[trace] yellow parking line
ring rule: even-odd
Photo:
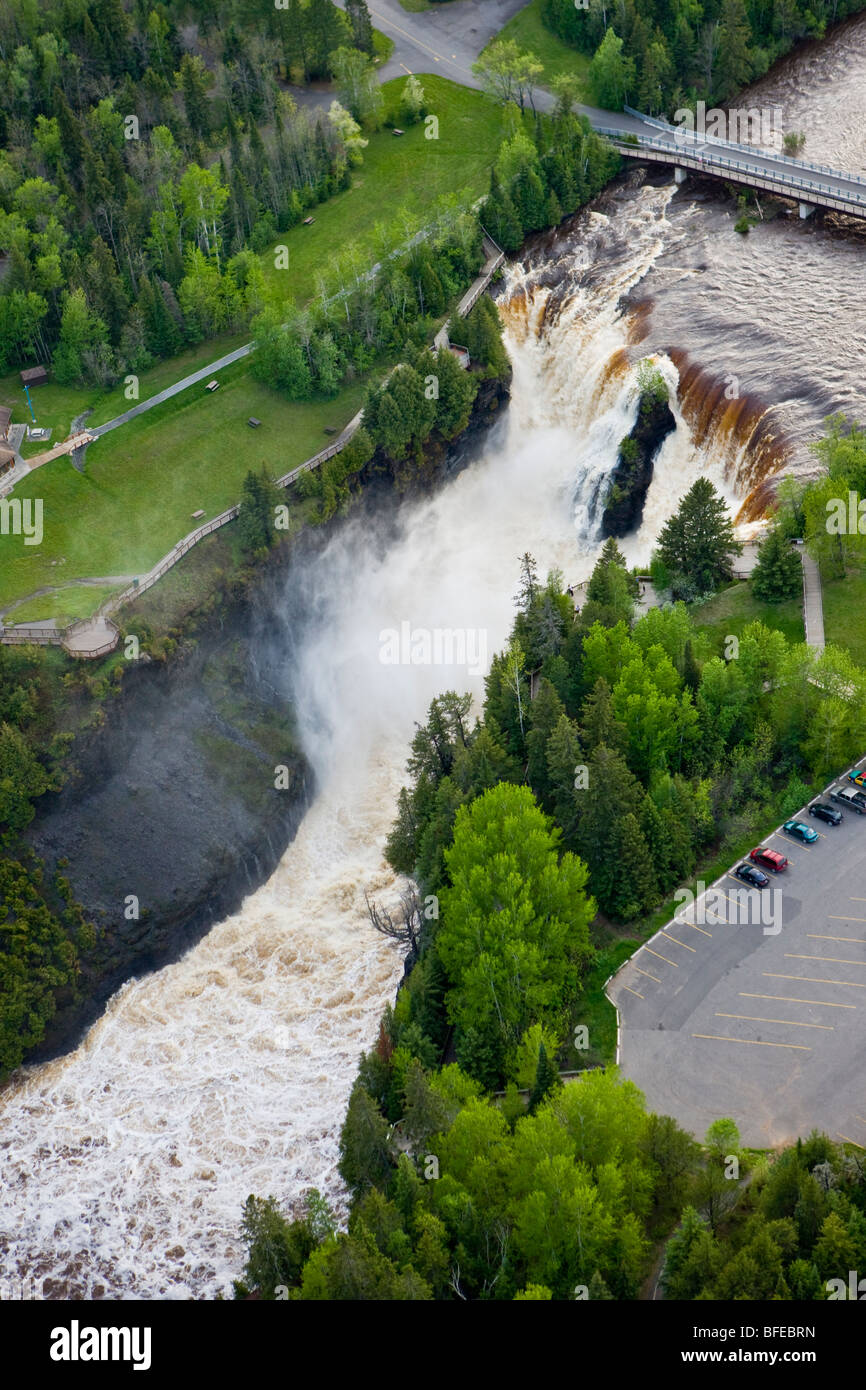
[[[803,982],[826,983],[833,985],[851,987],[858,987],[862,988],[866,987],[866,983],[838,981],[832,979],[821,977],[802,977],[772,972],[762,972],[763,976],[769,978],[779,978],[791,980],[798,980]]]
[[[649,947],[645,945],[644,949],[658,958],[673,966],[674,968],[678,968],[677,963],[669,960],[653,950]]]
[[[865,1146],[838,1131],[837,1130],[837,1135],[847,1142],[854,1144],[857,1147],[862,1149],[866,1148]]]
[[[795,837],[784,836],[779,832],[774,832],[779,838],[783,839],[783,843],[789,844]],[[798,841],[795,841],[799,844],[799,849],[809,853],[813,852],[812,850]]]
[[[822,934],[807,934],[807,939],[824,939],[843,942],[848,942],[860,944],[866,944],[866,939],[858,938],[852,938],[837,936]]]
[[[865,1119],[857,1114],[855,1114],[855,1118],[860,1122],[864,1124],[866,1124],[866,1119]]]
[[[866,898],[851,896],[849,900],[854,901],[862,902],[866,902]]]
[[[846,958],[828,958],[802,954],[792,953],[784,953],[785,958],[804,959],[819,961],[825,961],[829,963],[844,963],[858,965],[866,965],[866,961],[851,960]]]
[[[759,1016],[751,1016],[739,1015],[717,1012],[714,1016],[739,1020],[752,1021],[758,1021],[795,1026],[807,1027],[833,1031],[836,1029],[831,1025],[824,1025],[787,1020],[782,1020],[767,1018]]]
[[[672,942],[693,953],[696,953],[695,948],[692,948],[681,942],[677,939],[671,936],[663,930],[659,933]]]
[[[830,1007],[852,1009],[856,1009],[859,1007],[851,1004],[822,1001],[806,1000],[798,997],[776,996],[769,996],[761,994],[756,994],[744,992],[739,992],[739,997],[745,997],[766,1000],[776,1000],[780,1002],[795,1002],[824,1007]]]
[[[712,1035],[692,1034],[692,1038],[700,1038],[710,1040],[730,1041],[747,1045],[757,1045],[791,1049],[798,1050],[813,1050],[808,1046],[784,1043],[764,1042],[760,1040],[753,1040],[732,1038],[719,1035]]]
[[[712,933],[710,933],[703,928],[698,926],[693,923],[682,923],[698,931],[710,938],[712,938]]]
[[[820,974],[777,974],[776,970],[762,970],[763,977],[767,980],[802,980],[802,984],[842,984],[850,990],[866,990],[866,984],[860,984],[858,980],[827,980]]]
[[[632,989],[629,986],[625,985],[623,987],[627,990],[635,995],[640,999],[644,999],[644,996],[637,991]]]
[[[836,920],[851,921],[866,922],[866,918],[855,917],[847,915],[839,915],[829,914],[829,920]]]
[[[657,977],[653,976],[647,972],[643,971],[639,967],[635,966],[636,972],[641,974],[657,983],[661,983],[661,980]]]

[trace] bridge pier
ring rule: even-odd
[[[686,169],[679,167],[675,167],[674,176],[675,184],[680,185],[684,182],[688,175],[688,171]]]
[[[806,220],[815,210],[815,206],[816,205],[801,201],[799,204],[799,216],[801,220]]]

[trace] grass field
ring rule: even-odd
[[[427,111],[438,119],[438,139],[426,139],[424,123],[406,128],[403,137],[393,137],[390,128],[370,135],[362,164],[354,172],[352,187],[310,211],[316,220],[309,227],[298,225],[280,236],[277,244],[288,247],[288,269],[276,270],[273,249],[261,257],[268,289],[275,303],[302,303],[316,295],[316,273],[327,271],[329,260],[352,245],[369,266],[408,238],[394,223],[399,212],[405,208],[412,218],[423,219],[441,195],[466,191],[469,202],[487,192],[490,168],[502,138],[502,111],[489,97],[434,75],[418,74],[425,92]],[[386,101],[396,104],[405,79],[396,79],[383,85]],[[377,237],[377,223],[385,223],[393,232],[384,247]]]
[[[0,536],[0,611],[17,599],[28,599],[13,621],[87,616],[111,588],[66,588],[73,581],[144,573],[199,522],[190,515],[201,508],[209,519],[237,501],[245,472],[265,465],[277,476],[316,452],[326,442],[325,427],[342,428],[362,404],[367,384],[357,381],[329,402],[292,403],[252,379],[247,361],[220,371],[221,390],[210,396],[199,383],[89,446],[85,474],[78,474],[65,457],[53,461],[15,486],[14,497],[43,500],[44,539],[40,546],[24,546],[22,537]],[[351,189],[315,209],[314,225],[294,228],[283,237],[290,248],[290,272],[271,271],[269,284],[277,297],[305,300],[315,293],[315,273],[352,241],[372,265],[379,251],[373,229],[377,220],[391,220],[403,205],[421,220],[443,193],[465,190],[472,199],[484,192],[502,133],[500,109],[488,98],[435,76],[423,77],[428,109],[439,119],[438,140],[425,140],[423,125],[412,128],[399,140],[385,132],[373,135]],[[50,383],[31,392],[38,424],[53,427],[52,445],[66,437],[73,418],[91,408],[88,424],[100,424],[129,408],[122,381],[110,391],[71,389]],[[249,334],[210,340],[139,375],[140,400],[241,345]],[[0,403],[12,406],[16,421],[28,418],[18,374],[0,379]],[[396,101],[403,83],[385,83],[386,98]],[[263,422],[255,432],[246,423],[252,414]],[[56,591],[36,597],[40,587]],[[30,456],[46,446],[31,446]]]
[[[521,50],[531,52],[543,65],[542,86],[549,87],[553,78],[565,73],[575,73],[582,81],[584,89],[579,98],[586,103],[590,101],[587,77],[590,59],[578,51],[567,46],[545,26],[542,20],[542,0],[531,1],[511,19],[496,36],[496,40],[513,40]]]
[[[221,388],[211,396],[198,384],[91,445],[83,476],[62,457],[23,479],[13,495],[43,499],[44,539],[40,546],[25,546],[21,537],[0,535],[0,607],[43,586],[66,584],[72,579],[141,574],[150,568],[184,535],[237,501],[245,472],[265,466],[276,475],[287,471],[326,444],[325,427],[341,428],[363,403],[365,383],[358,381],[329,402],[293,403],[252,379],[243,361],[220,373]],[[54,618],[57,603],[51,595],[28,604],[27,618]],[[261,419],[261,427],[252,431],[246,421],[251,414]],[[90,589],[78,592],[95,595],[90,612],[105,595]],[[203,508],[205,516],[195,521],[190,514]]]
[[[825,640],[848,649],[857,664],[866,668],[866,570],[850,570],[845,579],[822,583],[823,597]]]
[[[104,423],[127,410],[134,402],[125,396],[124,379],[106,392],[97,387],[86,388],[61,386],[53,382],[31,390],[30,394],[38,426],[52,427],[54,432],[48,445],[41,443],[25,445],[22,452],[24,458],[32,457],[66,438],[74,418],[89,409],[93,412],[86,423],[92,425]],[[171,359],[157,363],[139,376],[139,399],[143,400],[157,393],[177,380],[238,347],[250,338],[248,333],[223,335],[200,344]],[[19,375],[12,374],[0,378],[0,404],[12,408],[16,422],[30,419]]]
[[[18,624],[39,621],[51,617],[63,625],[85,617],[89,617],[100,604],[118,590],[116,585],[71,585],[66,588],[59,589],[48,595],[30,599],[6,614],[6,622]]]
[[[796,598],[777,604],[761,603],[752,596],[750,583],[738,581],[704,603],[693,605],[690,611],[696,627],[710,638],[712,654],[721,654],[726,636],[733,635],[739,637],[750,622],[760,621],[768,627],[782,631],[790,641],[801,642],[805,639],[801,598]]]

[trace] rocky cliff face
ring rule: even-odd
[[[63,1051],[97,1015],[112,992],[127,979],[176,959],[271,873],[293,837],[312,791],[310,770],[295,740],[293,712],[268,679],[268,663],[274,648],[268,618],[269,590],[278,576],[270,574],[253,601],[237,602],[181,646],[169,666],[146,662],[130,670],[102,728],[73,750],[74,776],[60,794],[44,801],[27,838],[50,872],[59,866],[100,935],[95,948],[82,962],[81,1003],[61,1006],[36,1057]],[[285,767],[285,789],[275,788],[276,767]]]
[[[27,1059],[42,1060],[72,1047],[122,982],[178,958],[270,876],[295,834],[314,791],[312,772],[296,740],[294,712],[282,694],[287,628],[274,617],[285,603],[287,569],[308,559],[345,521],[337,516],[328,525],[304,532],[289,548],[272,554],[243,596],[221,597],[213,615],[196,626],[167,663],[140,661],[127,670],[116,698],[108,701],[104,726],[81,739],[71,753],[74,774],[59,795],[42,797],[26,839],[45,864],[47,881],[58,869],[70,883],[72,895],[99,931],[96,946],[84,956],[76,1001],[61,999],[44,1041]],[[467,464],[508,397],[508,383],[484,382],[466,430],[454,444],[430,440],[412,477],[397,486],[388,469],[368,467],[356,506],[380,517],[399,502],[400,492],[430,490]],[[282,789],[275,787],[275,769],[284,768]]]
[[[602,517],[601,528],[604,537],[621,537],[637,528],[641,521],[646,497],[653,476],[654,462],[663,441],[675,427],[675,420],[667,401],[643,399],[638,414],[638,418],[632,430],[622,443]]]

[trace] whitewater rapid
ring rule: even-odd
[[[359,519],[344,527],[303,572],[292,571],[293,607],[312,615],[287,648],[285,682],[297,704],[304,747],[317,772],[318,796],[272,878],[181,960],[120,990],[79,1047],[66,1058],[20,1072],[0,1098],[0,1250],[7,1276],[35,1280],[54,1297],[191,1298],[227,1293],[244,1260],[237,1226],[247,1194],[275,1195],[288,1209],[311,1185],[342,1202],[337,1169],[339,1129],[360,1052],[375,1043],[382,1006],[392,998],[403,968],[397,949],[369,928],[363,894],[391,902],[400,887],[382,859],[413,730],[435,694],[452,687],[483,697],[483,678],[462,668],[384,665],[379,655],[386,629],[470,630],[483,635],[489,655],[503,645],[511,625],[519,556],[529,549],[543,572],[557,565],[569,583],[588,578],[598,546],[593,528],[619,441],[634,421],[637,401],[633,324],[618,306],[619,296],[638,283],[665,243],[668,189],[646,188],[618,228],[602,213],[585,214],[584,264],[577,258],[555,314],[548,293],[518,266],[510,270],[503,311],[514,370],[511,407],[488,435],[478,458],[427,500],[403,504],[387,533]],[[625,547],[631,561],[647,560],[652,537],[699,471],[706,470],[734,501],[726,476],[731,459],[696,448],[673,398],[679,426],[664,444],[647,501],[645,524]],[[662,353],[658,362],[675,392],[676,368]]]

